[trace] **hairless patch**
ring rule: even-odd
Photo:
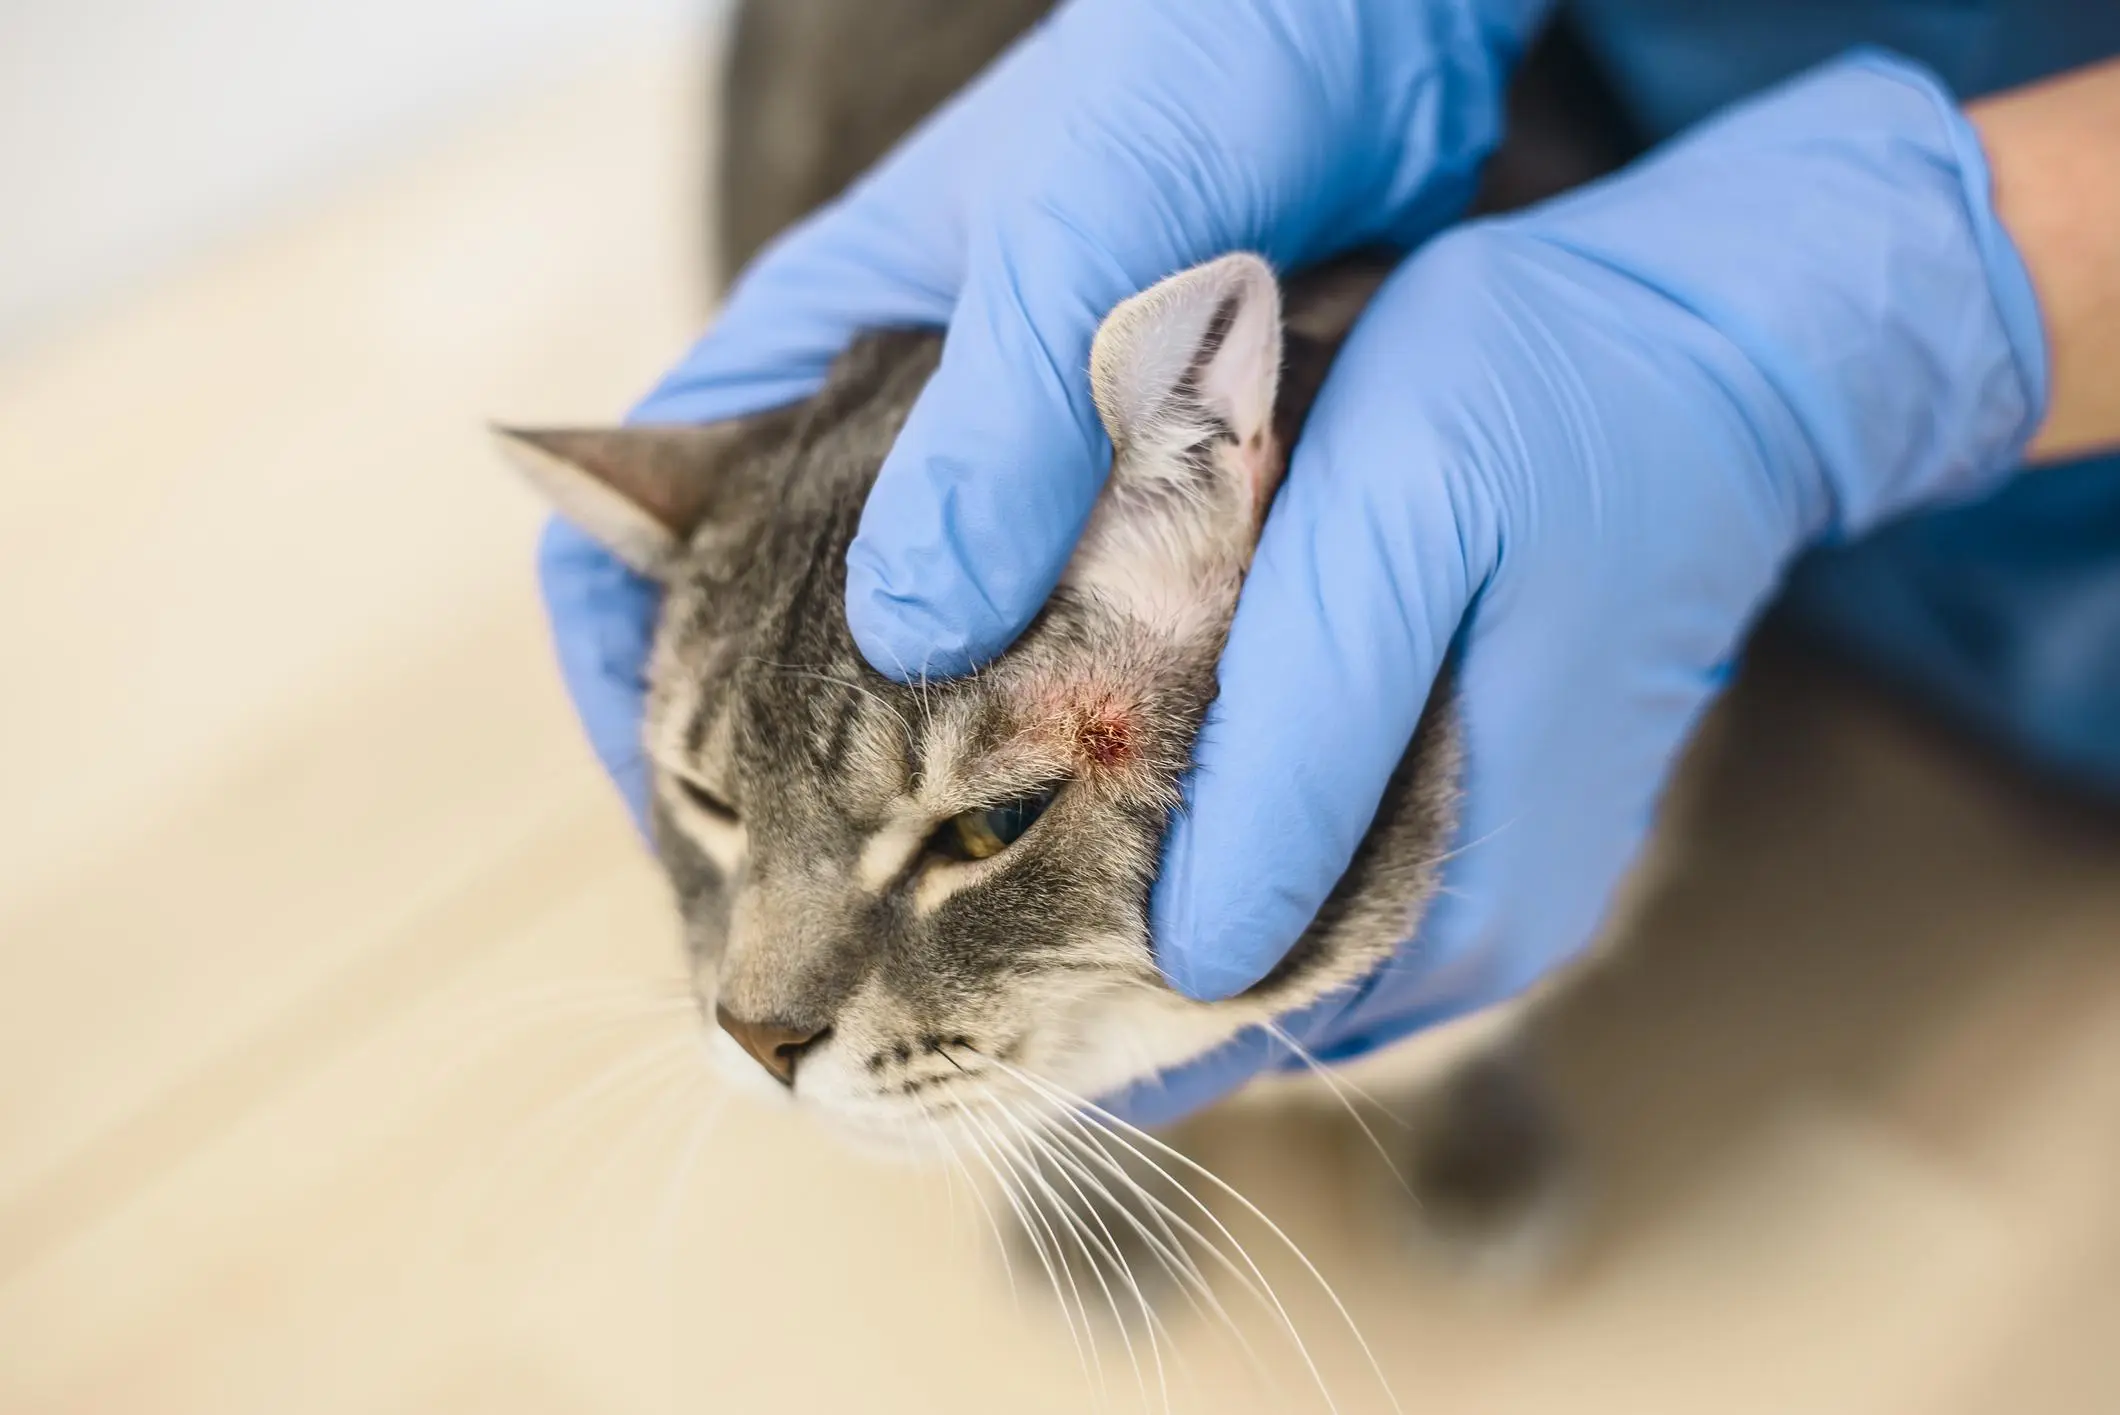
[[[1035,690],[1028,734],[1065,756],[1076,768],[1092,772],[1119,772],[1136,765],[1141,751],[1137,740],[1138,696],[1101,673],[1047,682]]]
[[[1113,768],[1125,764],[1133,755],[1132,728],[1129,716],[1115,707],[1106,705],[1080,712],[1074,725],[1078,752],[1090,763],[1101,768]]]

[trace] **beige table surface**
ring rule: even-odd
[[[1065,1411],[1140,1407],[1128,1357],[1106,1337],[1101,1394],[1045,1301],[1012,1302],[964,1189],[854,1160],[797,1122],[720,1101],[693,1072],[685,1022],[625,1004],[675,973],[659,885],[571,726],[545,647],[528,567],[537,511],[485,452],[483,417],[603,417],[646,383],[700,319],[693,204],[699,104],[674,57],[604,67],[348,183],[341,193],[0,367],[0,452],[13,502],[0,524],[0,1101],[0,1410],[155,1415],[270,1412]],[[1407,1412],[2120,1412],[2120,825],[2031,789],[1835,677],[1770,654],[1734,705],[1678,881],[1650,906],[1642,944],[1562,1014],[1555,1038],[1603,1177],[1602,1213],[1579,1263],[1542,1291],[1480,1298],[1413,1267],[1387,1240],[1342,1127],[1306,1117],[1213,1125],[1205,1156],[1312,1252],[1376,1347]],[[1288,1341],[1256,1314],[1241,1319],[1260,1361],[1179,1311],[1167,1360],[1176,1408],[1220,1412],[1322,1409]],[[1318,1289],[1260,1248],[1345,1412],[1389,1409]]]

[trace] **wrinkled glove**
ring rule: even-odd
[[[1625,176],[1522,217],[1465,228],[1431,245],[1396,274],[1358,326],[1316,407],[1246,585],[1196,772],[1153,899],[1158,956],[1175,985],[1205,998],[1241,990],[1270,970],[1332,887],[1369,821],[1442,657],[1463,626],[1460,688],[1469,753],[1465,823],[1440,897],[1414,945],[1360,988],[1290,1023],[1313,1051],[1340,1058],[1519,990],[1584,946],[1642,837],[1673,758],[1794,552],[1921,505],[1981,494],[2008,473],[2044,402],[2043,350],[2029,283],[1990,209],[1975,138],[1943,92],[1911,66],[1872,57],[1835,67],[1739,110]],[[995,650],[1034,612],[1071,546],[1106,458],[1079,371],[1095,321],[1120,296],[1196,259],[1248,244],[1289,263],[1380,236],[1408,236],[1445,206],[1432,160],[1386,182],[1350,158],[1377,204],[1316,204],[1316,185],[1281,191],[1246,168],[1288,132],[1244,52],[1213,49],[1242,144],[1162,97],[1173,65],[1133,66],[1118,48],[1084,105],[1032,143],[999,95],[1105,10],[1082,5],[1023,48],[845,203],[770,254],[738,293],[726,320],[643,411],[652,418],[720,416],[800,396],[852,326],[955,316],[946,364],[891,458],[850,561],[850,617],[865,652],[886,671],[953,668]],[[648,602],[568,618],[569,591],[604,571],[556,531],[547,575],[573,677],[624,682],[644,638]],[[1141,1120],[1189,1110],[1276,1059],[1264,1037],[1252,1037],[1125,1100]],[[1408,71],[1426,97],[1381,103],[1374,123],[1462,140],[1426,61]],[[965,180],[1016,194],[976,210],[891,207],[892,191],[963,192]],[[1289,141],[1293,165],[1346,170],[1321,130]],[[1021,166],[981,175],[988,136],[974,117]],[[605,740],[631,746],[637,700]],[[1070,169],[1074,145],[1098,152],[1102,170]],[[1372,81],[1379,51],[1362,48],[1351,72]]]
[[[1088,395],[1087,354],[1098,321],[1120,300],[1187,266],[1236,249],[1258,249],[1286,268],[1373,241],[1407,245],[1453,219],[1469,201],[1481,162],[1497,141],[1507,71],[1549,0],[1072,0],[832,207],[775,244],[740,280],[715,327],[634,413],[636,421],[711,421],[791,402],[815,390],[833,358],[861,328],[913,324],[948,326],[947,354],[880,477],[849,559],[848,616],[858,644],[880,670],[901,678],[958,673],[1001,652],[1044,603],[1068,558],[1108,468],[1111,451]],[[641,821],[648,784],[639,741],[644,665],[656,593],[570,526],[553,522],[540,549],[541,578],[564,675],[593,745]]]
[[[1674,760],[1794,555],[1817,541],[1857,535],[1902,512],[1988,492],[2013,469],[2045,406],[2044,345],[2029,279],[1992,212],[1974,132],[1926,72],[1885,56],[1860,56],[1768,93],[1613,179],[1514,218],[1465,226],[1433,242],[1396,272],[1358,325],[1317,403],[1245,586],[1183,827],[1173,835],[1155,903],[1164,968],[1191,993],[1223,996],[1263,977],[1331,889],[1372,814],[1439,662],[1463,627],[1459,688],[1466,741],[1465,816],[1445,884],[1416,941],[1368,982],[1290,1024],[1311,1050],[1331,1061],[1521,991],[1590,941],[1646,831]],[[1251,1037],[1126,1099],[1137,1118],[1180,1114],[1283,1056],[1268,1038]]]

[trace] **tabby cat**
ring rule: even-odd
[[[952,1148],[1015,1146],[1019,1213],[1049,1238],[1080,1232],[1076,1261],[1107,1268],[1154,1234],[1138,1215],[1044,1213],[1134,1204],[1049,1177],[1053,1161],[1112,1180],[1144,1180],[1143,1152],[1080,1123],[1081,1108],[1343,987],[1380,965],[1418,925],[1454,827],[1458,763],[1447,677],[1440,683],[1347,875],[1283,965],[1246,995],[1210,1005],[1182,998],[1159,975],[1147,930],[1147,897],[1249,558],[1293,440],[1335,350],[1387,264],[1352,258],[1281,282],[1262,260],[1240,252],[1175,274],[1109,312],[1086,370],[1115,455],[1109,481],[1065,576],[1039,618],[1005,655],[970,678],[905,686],[871,669],[855,647],[844,617],[845,556],[881,461],[940,354],[936,331],[879,329],[855,341],[808,401],[721,425],[505,432],[504,448],[564,514],[665,590],[643,733],[653,777],[653,840],[678,902],[693,983],[730,1071],[861,1136]],[[728,52],[718,238],[730,265],[839,189],[1047,8],[978,0],[757,0],[740,8]],[[1415,1192],[1419,1230],[1479,1260],[1519,1250],[1563,1193],[1560,1133],[1511,1040],[1521,1004],[1403,1049],[1428,1075],[1389,1098],[1406,1112],[1396,1166]],[[1549,42],[1518,80],[1512,145],[1490,170],[1487,206],[1509,205],[1614,166],[1623,150],[1608,112],[1586,118],[1582,64]]]

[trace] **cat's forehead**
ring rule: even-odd
[[[902,682],[875,670],[856,648],[837,604],[809,605],[798,595],[749,615],[721,615],[671,636],[658,676],[663,679],[660,736],[707,772],[734,771],[789,811],[812,807],[867,819],[914,795],[937,810],[957,809],[1082,773],[1108,775],[1141,765],[1159,695],[1158,664],[1138,662],[1078,608],[1059,604],[999,660],[965,677]]]
[[[922,744],[913,708],[901,690],[868,674],[865,666],[844,657],[773,659],[757,654],[738,663],[731,695],[732,724],[728,739],[732,764],[748,781],[770,786],[782,801],[807,789],[822,794],[827,809],[842,816],[879,809],[908,790],[917,774]]]

